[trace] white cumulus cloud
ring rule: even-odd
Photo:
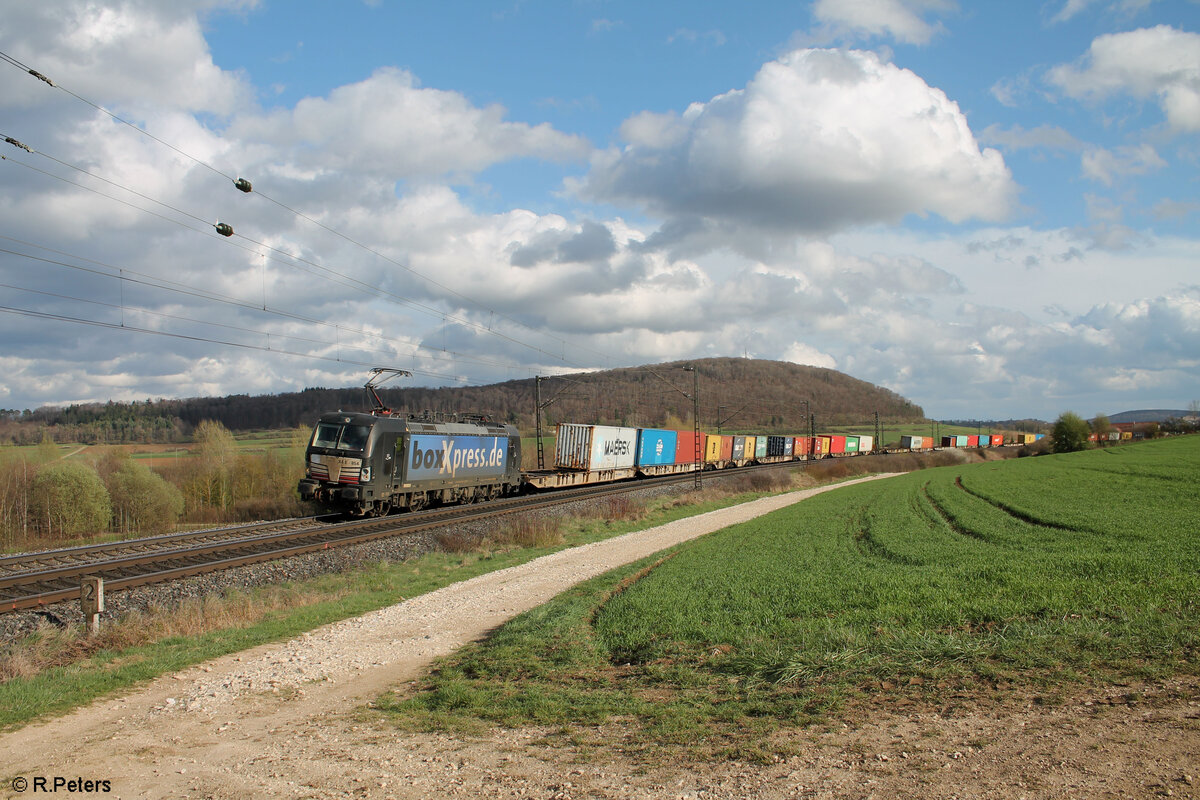
[[[1048,73],[1048,80],[1072,97],[1101,99],[1116,94],[1128,94],[1141,99],[1156,98],[1171,128],[1181,132],[1200,131],[1200,34],[1183,31],[1167,25],[1096,37],[1086,55],[1077,63],[1057,66]]]
[[[298,102],[294,108],[237,120],[230,133],[248,142],[262,142],[287,151],[291,160],[304,165],[318,155],[321,169],[343,169],[386,174],[397,178],[430,177],[477,172],[501,161],[527,156],[559,161],[585,158],[592,148],[582,137],[564,134],[544,123],[537,125],[504,121],[505,110],[497,105],[479,108],[457,92],[419,87],[411,73],[391,67],[382,68],[363,81],[335,88],[327,97],[309,97]]]
[[[941,24],[927,22],[924,15],[930,12],[944,12],[954,10],[957,4],[948,0],[817,0],[812,7],[813,16],[826,26],[830,34],[835,36],[872,37],[890,36],[900,42],[920,45],[927,44],[942,28]]]
[[[996,220],[1005,217],[1013,206],[1015,186],[1000,154],[992,149],[980,150],[958,105],[916,75],[862,51],[799,50],[764,65],[748,86],[690,106],[682,115],[641,114],[628,120],[621,130],[630,143],[622,150],[609,150],[595,157],[590,175],[575,187],[585,197],[616,202],[638,202],[665,218],[702,219],[800,233],[822,233],[856,225],[897,221],[910,214],[937,214],[955,223],[970,219]]]

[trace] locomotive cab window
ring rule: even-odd
[[[343,425],[328,423],[322,423],[317,426],[313,441],[313,446],[330,449],[362,451],[366,444],[370,430],[368,426],[350,425]]]

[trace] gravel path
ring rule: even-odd
[[[568,753],[535,747],[540,731],[497,731],[481,740],[462,741],[445,735],[412,735],[362,721],[356,710],[388,688],[416,678],[432,661],[581,581],[673,545],[777,509],[835,487],[823,487],[763,499],[547,556],[530,563],[478,577],[357,618],[329,625],[285,643],[263,646],[166,676],[125,697],[100,701],[69,715],[0,736],[0,792],[8,789],[11,777],[110,780],[109,797],[363,797],[428,798],[452,796],[525,797],[725,797],[884,796],[918,792],[920,771],[906,773],[885,754],[873,779],[865,756],[847,757],[846,748],[879,747],[875,740],[856,741],[851,731],[837,742],[814,742],[804,761],[767,768],[742,764],[669,765],[655,771],[637,771],[614,754],[610,763],[575,764]],[[960,719],[930,732],[915,731],[903,759],[940,771],[945,763],[958,774],[984,763],[974,747],[953,737],[969,736]],[[1191,796],[1187,755],[1200,739],[1194,726],[1187,733],[1187,702],[1161,718],[1186,732],[1163,758],[1160,785],[1173,787],[1175,796]],[[978,724],[1003,728],[1001,721],[986,715]],[[1058,741],[1042,741],[1037,747],[1052,752]],[[1049,720],[1035,730],[1051,729],[1064,720]],[[929,796],[958,796],[938,791]]]

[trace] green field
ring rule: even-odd
[[[810,722],[847,697],[869,690],[930,692],[1021,685],[1052,698],[1076,681],[1137,681],[1196,671],[1200,643],[1200,437],[1186,437],[1112,449],[933,469],[843,489],[724,531],[592,581],[513,621],[484,643],[470,647],[440,669],[414,698],[383,702],[404,724],[541,723],[568,726],[632,719],[647,741],[692,744],[726,736],[743,742],[781,724]]]

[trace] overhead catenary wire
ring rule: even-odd
[[[230,231],[233,236],[276,254],[283,259],[269,256],[260,251],[235,242],[232,244],[248,252],[325,279],[342,286],[366,293],[384,297],[418,311],[463,325],[553,358],[559,358],[555,353],[511,337],[490,327],[434,308],[351,277],[307,258],[292,254],[261,241]],[[98,195],[195,232],[205,233],[204,228],[196,228],[181,221],[102,192],[97,189],[42,169],[18,159],[0,155],[0,159]],[[212,227],[203,217],[158,200],[147,195],[36,150],[25,148],[31,152],[96,179],[121,190],[129,192],[149,202],[159,205],[206,227]],[[525,368],[518,364],[495,364],[509,368]]]
[[[522,328],[557,341],[563,349],[559,355],[506,335],[497,333],[490,326],[483,326],[467,322],[463,322],[516,344],[529,348],[577,367],[583,365],[567,360],[565,350],[568,345],[595,354],[609,361],[610,356],[592,348],[569,342],[561,337],[537,329],[517,319],[496,310],[430,277],[411,267],[388,256],[348,235],[317,220],[258,190],[253,192],[283,209],[406,271],[433,286],[472,305]],[[4,52],[0,50],[0,59],[80,101],[134,131],[147,137],[189,160],[234,183],[239,190],[249,192],[250,182],[242,177],[235,177],[199,158],[152,134],[148,131],[67,88]],[[384,292],[378,287],[371,287],[377,291]]]
[[[315,360],[367,367],[375,366],[374,362],[270,348],[264,345],[258,345],[146,328],[139,328],[103,321],[8,306],[0,306],[0,312],[45,319],[82,324],[111,329],[127,330],[178,339],[240,348]],[[418,374],[466,383],[468,379],[464,377],[414,371]]]
[[[152,276],[124,267],[120,267],[0,234],[0,239],[6,240],[100,266],[105,270],[96,269],[0,247],[0,252],[65,268],[120,280],[122,285],[134,284],[211,301],[256,312],[261,312],[310,325],[337,329],[414,349],[414,352],[401,355],[438,360],[453,360],[500,368],[513,369],[515,365],[483,359],[449,350],[452,359],[447,359],[437,351],[399,339],[364,329],[326,321],[283,310],[255,304],[215,292]],[[258,331],[266,335],[292,336],[288,334]],[[301,341],[306,337],[294,336]],[[191,320],[203,324],[203,320]],[[313,338],[313,342],[324,342]],[[428,354],[420,354],[423,349]]]

